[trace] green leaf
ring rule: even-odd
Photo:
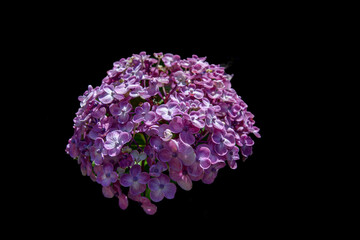
[[[138,143],[140,147],[146,145],[146,141],[145,136],[141,133],[136,133],[134,137],[135,141]]]
[[[140,103],[146,102],[145,100],[140,97],[135,97],[137,98],[134,98],[130,100],[130,103],[132,106],[134,110],[138,105],[139,107]]]
[[[145,191],[145,197],[146,197],[150,200],[151,200],[150,197],[150,189],[147,187]]]

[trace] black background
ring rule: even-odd
[[[95,19],[90,22],[81,19],[74,22],[57,22],[53,28],[36,39],[36,44],[32,45],[33,54],[39,54],[38,66],[39,81],[35,88],[48,90],[34,95],[35,99],[47,98],[51,107],[37,109],[45,113],[42,118],[43,159],[41,164],[35,164],[42,174],[35,174],[34,179],[41,179],[31,189],[31,195],[36,196],[34,200],[36,212],[41,212],[41,219],[51,227],[60,227],[55,221],[63,222],[60,226],[75,228],[79,230],[95,226],[100,229],[111,228],[126,228],[145,233],[154,226],[161,229],[164,225],[179,229],[189,226],[193,228],[218,231],[217,227],[226,231],[261,228],[264,232],[278,229],[296,227],[299,219],[306,214],[310,194],[302,195],[305,180],[298,177],[298,169],[303,163],[297,160],[297,155],[288,137],[295,128],[288,128],[292,118],[291,111],[293,104],[285,100],[296,90],[296,84],[300,79],[299,73],[294,70],[294,57],[302,51],[297,34],[291,30],[295,26],[275,18],[237,18],[233,12],[230,18],[225,18],[221,21],[205,19],[199,19],[199,24],[179,23],[156,27],[143,21],[140,26],[134,21],[129,26],[124,23],[97,25]],[[255,138],[254,154],[244,163],[239,160],[237,170],[231,170],[228,166],[220,170],[214,184],[208,185],[195,181],[192,190],[187,192],[179,188],[174,199],[157,203],[158,210],[154,216],[146,215],[138,203],[129,200],[129,207],[124,211],[120,209],[116,198],[110,199],[103,197],[100,185],[81,175],[80,166],[65,153],[66,142],[73,134],[73,119],[79,106],[78,96],[82,95],[89,85],[98,86],[108,70],[112,68],[113,62],[144,50],[149,54],[156,52],[179,54],[183,59],[193,55],[206,56],[209,63],[227,65],[226,73],[234,74],[232,86],[248,105],[248,110],[253,113],[262,138]]]

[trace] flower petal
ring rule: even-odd
[[[169,127],[172,132],[176,133],[180,133],[183,129],[183,121],[181,117],[177,116],[175,117],[174,117],[172,121],[169,123]]]
[[[182,161],[185,166],[189,166],[193,164],[196,159],[196,156],[194,150],[190,145],[183,143],[180,140],[179,145],[179,147],[178,158]]]
[[[211,165],[211,163],[210,159],[202,159],[204,160],[200,161],[200,167],[204,169],[208,169]]]
[[[148,186],[151,191],[155,191],[159,190],[159,188],[160,182],[158,178],[153,178],[149,180],[148,185]]]
[[[177,189],[175,184],[173,183],[167,183],[164,188],[163,191],[165,198],[169,199],[173,199],[175,195]]]
[[[141,166],[139,165],[135,165],[131,167],[130,171],[130,175],[134,177],[134,176],[138,176],[141,172]]]
[[[149,179],[150,179],[150,175],[146,172],[143,172],[138,175],[139,179],[138,181],[142,184],[144,184],[148,183]]]
[[[137,181],[138,182],[133,182],[133,183],[130,187],[130,189],[129,189],[131,193],[135,195],[138,194],[139,194],[145,191],[146,190],[146,186],[145,184],[141,184],[141,183]]]
[[[215,152],[219,155],[222,156],[226,155],[227,151],[228,151],[226,147],[223,143],[221,143],[214,146],[214,148]]]
[[[128,200],[126,195],[121,193],[120,193],[118,197],[119,199],[119,207],[123,210],[125,210],[128,206]]]
[[[133,181],[133,177],[128,174],[123,174],[120,178],[120,184],[125,187],[128,187],[132,185]]]
[[[223,137],[221,133],[222,132],[216,131],[212,134],[211,138],[214,143],[219,144],[221,141]]]
[[[123,133],[120,133],[119,137],[119,141],[121,145],[123,145],[130,141],[131,140],[131,136],[130,133],[126,132],[121,132]]]
[[[181,140],[185,143],[191,145],[195,143],[195,139],[194,135],[193,135],[188,132],[181,132],[180,135],[179,134]]]
[[[167,162],[171,160],[172,158],[172,152],[171,152],[167,149],[161,149],[158,154],[158,156],[159,160],[163,162]]]
[[[183,175],[179,181],[177,181],[178,185],[184,190],[188,191],[192,189],[192,182],[189,176],[187,175]]]
[[[160,202],[162,199],[163,201],[164,195],[163,191],[159,189],[160,190],[152,191],[150,192],[150,196],[151,200],[153,200],[155,202]]]

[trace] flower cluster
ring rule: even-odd
[[[181,59],[179,55],[156,53],[151,56],[142,52],[115,62],[100,86],[94,88],[90,85],[84,95],[79,97],[80,107],[74,119],[74,134],[68,142],[66,152],[80,164],[82,174],[88,176],[102,186],[104,196],[109,198],[118,197],[120,209],[126,209],[128,205],[128,198],[138,202],[147,214],[154,214],[157,208],[154,202],[174,198],[178,186],[185,190],[191,190],[193,181],[201,181],[206,184],[212,184],[219,170],[228,164],[234,170],[241,155],[244,160],[251,155],[254,142],[250,134],[260,138],[259,129],[254,125],[253,114],[247,111],[247,105],[230,85],[231,75],[225,73],[224,68],[207,62],[205,57],[201,58],[195,55],[190,58]]]

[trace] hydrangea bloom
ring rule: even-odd
[[[206,184],[214,182],[219,170],[227,165],[232,169],[236,168],[238,159],[246,160],[252,153],[254,142],[251,135],[260,138],[259,129],[255,126],[254,115],[247,110],[247,105],[231,86],[231,75],[225,73],[225,68],[207,62],[205,57],[194,56],[182,60],[179,55],[156,53],[151,56],[141,52],[130,57],[121,59],[113,64],[113,68],[108,71],[100,86],[96,87],[89,86],[83,95],[79,97],[80,107],[74,119],[74,135],[70,138],[65,151],[80,164],[82,174],[88,176],[94,181],[102,185],[103,195],[108,198],[117,197],[120,209],[127,209],[130,199],[139,203],[147,214],[155,214],[157,207],[154,203],[174,198],[178,187],[187,191],[191,189],[193,181],[201,181]]]

